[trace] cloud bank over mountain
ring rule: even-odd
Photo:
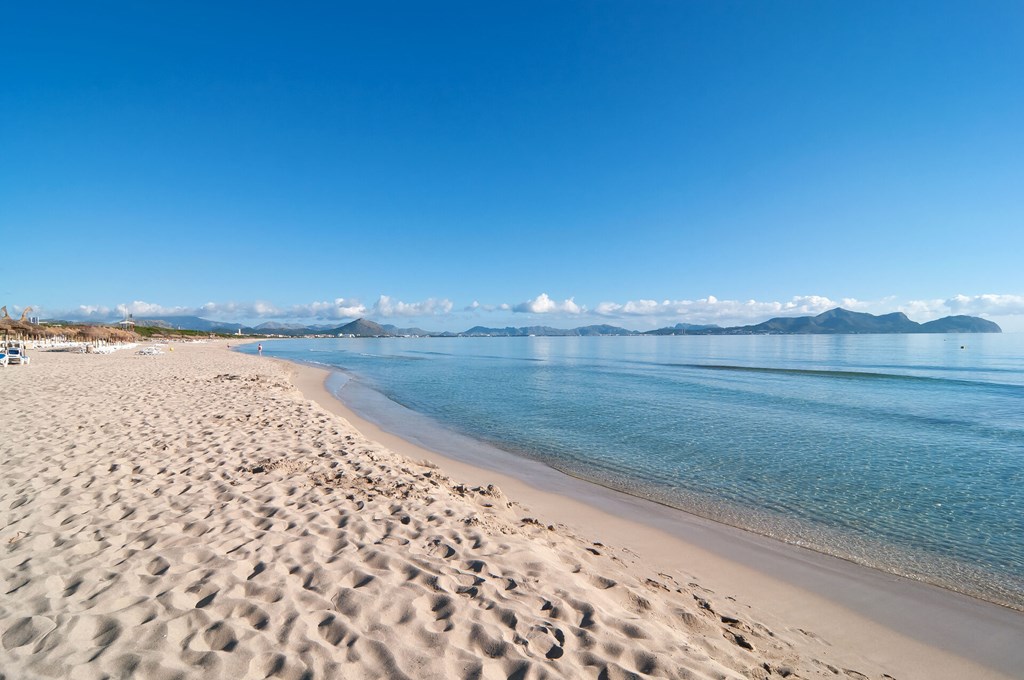
[[[744,301],[720,300],[710,294],[707,298],[692,300],[666,300],[660,301],[644,299],[622,303],[603,302],[596,306],[595,313],[611,318],[648,317],[664,318],[673,317],[685,318],[700,323],[732,322],[737,320],[748,321],[765,317],[785,315],[790,316],[813,315],[838,306],[857,311],[868,308],[869,304],[850,298],[837,301],[824,296],[797,296],[786,302],[748,300]]]
[[[699,324],[738,325],[758,323],[772,317],[814,315],[836,307],[878,314],[901,310],[914,320],[925,321],[951,315],[980,316],[998,321],[1009,330],[1024,330],[1024,295],[997,294],[957,295],[947,298],[901,301],[893,297],[870,301],[814,295],[799,295],[783,301],[718,299],[715,295],[694,299],[640,299],[621,302],[601,301],[591,307],[568,297],[560,300],[544,292],[519,303],[482,303],[476,300],[459,307],[449,298],[433,297],[418,301],[405,301],[381,294],[374,303],[367,305],[355,298],[344,297],[287,305],[279,305],[263,301],[245,302],[208,302],[197,306],[169,305],[138,300],[124,305],[84,304],[72,309],[54,310],[35,308],[42,317],[78,320],[110,320],[128,312],[137,318],[191,315],[216,320],[254,322],[263,320],[329,322],[359,318],[412,320],[441,327],[477,318],[487,319],[489,323],[514,323],[516,318],[535,317],[555,322],[560,319],[576,323],[588,320],[604,323],[616,320],[626,325],[641,328],[680,322]],[[13,313],[21,312],[19,307],[12,306]]]
[[[1013,316],[1024,316],[1024,295],[1009,295],[986,294],[973,296],[959,295],[946,299],[913,301],[901,306],[898,311],[903,311],[910,316],[935,318],[948,315],[967,315],[988,317]]]

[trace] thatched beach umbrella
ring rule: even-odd
[[[0,318],[0,335],[7,339],[18,340],[33,340],[48,337],[49,334],[42,327],[9,318]]]
[[[0,336],[7,340],[38,340],[56,336],[63,336],[72,341],[94,342],[98,341],[113,342],[133,342],[139,338],[135,333],[110,326],[90,325],[49,326],[18,321],[8,318],[0,318]]]
[[[132,332],[110,326],[100,326],[92,325],[90,326],[76,326],[66,330],[74,329],[79,333],[82,339],[88,342],[102,341],[111,342],[129,342],[137,339],[137,335]]]

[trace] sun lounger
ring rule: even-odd
[[[20,364],[27,365],[30,363],[30,359],[24,352],[24,347],[12,346],[7,348],[6,353],[6,359],[8,365]]]

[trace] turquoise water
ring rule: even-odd
[[[349,339],[265,341],[264,354],[334,367],[351,378],[337,393],[364,416],[412,436],[426,418],[440,430],[456,432],[593,481],[779,539],[1015,607],[1024,609],[1024,335],[883,335],[696,337]]]

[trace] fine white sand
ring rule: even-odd
[[[182,345],[159,356],[35,353],[32,365],[0,370],[0,636],[0,678],[648,678],[1009,678],[1022,615],[998,608],[980,635],[998,640],[993,664],[922,641],[913,631],[891,629],[848,606],[668,533],[606,515],[574,499],[531,491],[522,481],[441,459],[442,467],[422,459],[427,455],[362,423],[357,431],[321,388],[323,373],[230,352],[215,343]],[[967,644],[980,632],[966,629],[954,607],[953,638]],[[927,608],[933,593],[908,600]]]

